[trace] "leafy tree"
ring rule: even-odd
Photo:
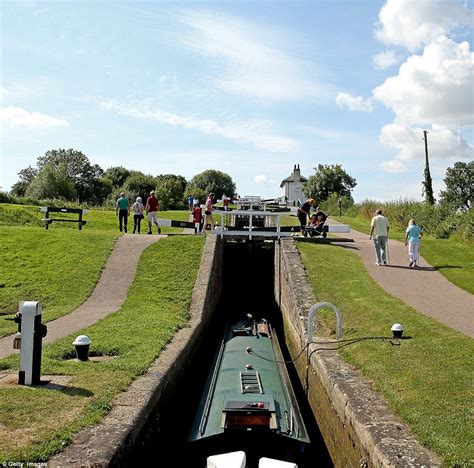
[[[123,186],[127,178],[131,175],[131,171],[127,170],[127,169],[121,166],[114,166],[116,167],[111,167],[106,170],[104,174],[106,178],[110,180],[114,189],[119,188]]]
[[[446,174],[444,180],[446,186],[446,190],[441,192],[441,196],[440,201],[452,205],[455,209],[468,210],[472,207],[472,203],[474,192],[474,161],[470,161],[469,163],[460,162],[456,162],[452,168],[447,168]]]
[[[11,191],[12,195],[21,197],[25,196],[26,191],[28,187],[32,181],[38,174],[38,170],[29,166],[27,168],[23,169],[18,173],[20,180],[13,185]]]
[[[307,197],[314,198],[319,204],[329,198],[330,194],[334,193],[352,199],[350,192],[357,184],[355,179],[348,175],[341,165],[324,165],[320,164],[314,168],[315,174],[309,177],[308,181],[304,183],[303,191]]]
[[[62,198],[71,201],[75,199],[77,194],[75,189],[74,182],[68,174],[68,169],[65,163],[56,164],[53,161],[42,166],[37,175],[28,186],[25,195],[28,197],[34,198],[42,200],[47,199]]]
[[[180,209],[185,208],[184,197],[184,193],[187,182],[185,178],[179,175],[167,174],[165,175],[157,175],[156,195],[160,202],[160,206],[162,210],[173,209]]]
[[[67,173],[71,180],[73,180],[77,196],[79,202],[90,201],[97,197],[94,191],[98,185],[96,180],[104,175],[104,171],[96,164],[92,165],[87,157],[81,152],[70,148],[66,150],[64,149],[46,151],[45,155],[38,158],[37,163],[39,171],[47,164],[52,163],[57,165],[66,164]]]
[[[212,191],[215,195],[217,199],[221,198],[224,193],[229,196],[233,196],[236,190],[236,187],[230,175],[216,170],[210,169],[194,176],[189,182],[186,188],[186,194],[190,193],[194,196],[206,196]],[[204,200],[200,198],[202,203]]]
[[[126,193],[130,200],[139,196],[145,201],[149,195],[150,191],[155,190],[157,182],[156,178],[151,175],[146,175],[138,171],[132,171],[130,175],[126,180],[121,190],[117,190],[116,196],[122,190]]]

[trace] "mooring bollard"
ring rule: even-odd
[[[92,342],[91,341],[88,336],[84,335],[77,336],[73,344],[75,346],[77,359],[84,362],[89,360],[88,355],[90,346]]]
[[[35,301],[25,301],[19,303],[19,311],[14,318],[9,318],[6,320],[11,320],[18,324],[18,332],[15,337],[13,345],[14,349],[20,349],[20,366],[18,382],[19,385],[36,385],[40,384],[42,340],[47,334],[47,326],[41,323],[42,313],[42,307],[40,303]]]

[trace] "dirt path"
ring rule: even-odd
[[[389,293],[405,302],[420,312],[472,338],[474,337],[474,296],[451,283],[421,256],[420,267],[415,269],[408,267],[409,260],[406,248],[402,242],[394,240],[389,240],[389,250],[390,264],[386,266],[375,266],[375,255],[373,242],[367,234],[352,230],[350,235],[340,235],[344,237],[352,237],[355,243],[342,246],[354,250],[361,258],[372,278]],[[336,220],[331,219],[328,224],[339,224]],[[423,240],[420,247],[423,252]]]
[[[109,314],[118,310],[126,299],[129,287],[134,278],[138,262],[141,254],[145,248],[166,236],[158,235],[124,235],[119,237],[111,254],[106,263],[99,280],[92,294],[83,304],[69,314],[47,323],[48,333],[42,343],[50,343],[69,334],[93,324]],[[9,335],[0,339],[0,359],[20,351],[12,349],[13,337]]]

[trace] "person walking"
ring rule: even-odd
[[[405,246],[409,245],[408,246],[408,253],[410,260],[409,267],[418,267],[421,238],[423,235],[421,228],[417,225],[415,219],[410,219],[408,226],[406,230],[405,239]]]
[[[144,217],[144,206],[142,202],[142,198],[137,196],[136,201],[133,205],[133,209],[134,227],[133,232],[135,234],[137,230],[140,235],[141,221]]]
[[[224,211],[228,211],[229,199],[226,195],[225,192],[222,196],[222,201],[224,209]]]
[[[128,217],[130,214],[130,210],[129,201],[124,192],[120,192],[120,197],[116,203],[116,217],[118,214],[119,220],[119,228],[120,232],[124,231],[127,234]]]
[[[205,233],[205,230],[207,226],[207,224],[210,224],[211,231],[215,230],[214,229],[214,220],[213,216],[214,206],[213,208],[214,200],[214,193],[210,193],[205,203],[205,215],[203,231],[201,232]]]
[[[376,256],[376,265],[388,264],[387,263],[388,234],[390,227],[388,219],[382,215],[382,210],[377,208],[375,215],[372,219],[371,223],[371,227],[369,239],[373,237]]]
[[[159,225],[158,218],[157,214],[159,209],[159,202],[155,195],[155,191],[152,190],[147,200],[146,207],[147,215],[147,219],[149,227],[148,234],[152,234],[152,223],[158,227],[158,234],[162,233]]]
[[[304,235],[305,231],[305,227],[307,223],[307,219],[310,214],[311,206],[315,205],[315,200],[311,198],[309,198],[298,208],[297,215],[300,222],[300,226],[301,234]]]

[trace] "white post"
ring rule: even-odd
[[[33,374],[35,362],[34,361],[34,339],[36,316],[42,316],[42,307],[40,303],[35,301],[26,301],[21,303],[20,302],[21,320],[21,333],[22,337],[20,355],[20,374],[19,383],[23,383],[25,385],[32,385],[33,381]],[[24,375],[24,383],[23,381],[22,372]]]

